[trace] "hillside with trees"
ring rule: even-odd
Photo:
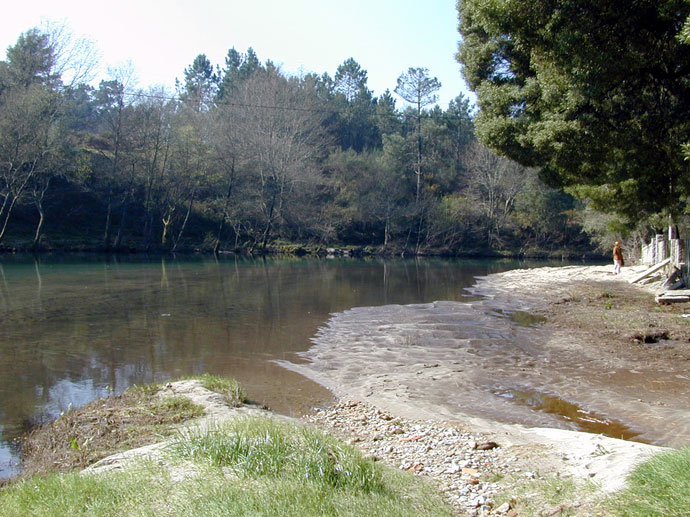
[[[290,76],[269,60],[262,61],[250,47],[245,53],[231,47],[222,66],[214,65],[202,53],[182,72],[174,93],[161,87],[132,88],[132,72],[121,68],[97,84],[88,80],[89,50],[63,34],[32,29],[22,34],[0,63],[0,248],[172,251],[189,250],[263,252],[287,245],[307,247],[352,246],[390,254],[463,254],[560,255],[592,249],[576,217],[583,207],[573,196],[543,183],[537,169],[496,155],[475,138],[475,114],[467,98],[460,95],[444,109],[436,104],[439,83],[425,67],[412,67],[402,72],[395,86],[376,97],[367,85],[367,72],[352,58],[345,60],[333,74]]]

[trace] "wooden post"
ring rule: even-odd
[[[680,252],[681,247],[679,239],[670,239],[669,242],[669,249],[671,261],[672,266],[678,267],[682,261],[682,256]]]
[[[652,265],[653,263],[653,246],[651,242],[648,244],[643,245],[642,258],[642,263],[646,265]]]
[[[668,257],[668,253],[667,244],[663,234],[656,235],[656,253],[655,262],[658,263],[664,260]]]
[[[679,242],[680,248],[679,252],[681,257],[681,262],[680,273],[682,276],[686,286],[690,286],[690,257],[687,255],[690,250],[690,246],[688,246],[688,239],[681,239]]]

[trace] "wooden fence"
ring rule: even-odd
[[[689,269],[690,261],[690,239],[685,239],[669,238],[663,234],[657,234],[651,239],[650,243],[642,246],[641,263],[650,267],[652,267],[669,259],[668,264],[664,266],[664,271],[668,277],[677,269],[686,286],[690,286],[690,273]]]

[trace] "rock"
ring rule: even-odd
[[[551,509],[544,510],[541,515],[543,515],[546,517],[551,517],[559,515],[561,515],[564,509],[564,505],[561,505]]]
[[[497,508],[495,509],[495,513],[498,514],[506,514],[511,510],[511,506],[509,502],[505,502]]]
[[[462,473],[468,475],[473,476],[477,476],[478,474],[478,470],[473,468],[465,467],[466,468],[462,468]]]
[[[475,448],[477,450],[484,451],[494,449],[500,447],[497,443],[492,441],[488,441],[480,444],[477,444]]]
[[[461,471],[461,467],[455,463],[452,463],[450,467],[445,471],[445,473],[450,474],[455,474]]]

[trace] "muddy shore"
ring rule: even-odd
[[[340,398],[359,400],[399,417],[459,423],[508,448],[524,448],[522,455],[538,469],[595,480],[607,491],[620,488],[633,465],[664,447],[675,447],[690,444],[690,379],[687,370],[690,359],[690,326],[683,314],[690,311],[688,305],[658,306],[654,300],[655,285],[635,286],[627,281],[644,268],[625,268],[620,276],[612,276],[610,266],[571,266],[510,271],[481,278],[471,292],[477,298],[466,303],[440,301],[430,304],[360,308],[334,315],[314,340],[314,346],[304,355],[305,363],[285,365],[328,387]],[[635,440],[611,439],[601,433]]]

